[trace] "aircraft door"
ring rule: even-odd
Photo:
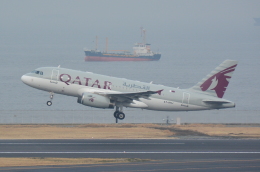
[[[51,83],[53,83],[57,84],[58,83],[57,80],[58,82],[59,70],[54,69],[52,70],[51,79]]]
[[[189,105],[190,94],[185,92],[183,92],[182,106],[188,107]]]

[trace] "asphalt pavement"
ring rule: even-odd
[[[191,140],[183,139],[109,139],[65,140],[60,140],[56,139],[54,140],[0,140],[0,157],[40,157],[83,158],[131,158],[148,159],[150,161],[125,163],[107,164],[97,164],[91,165],[85,164],[81,165],[59,166],[20,167],[2,167],[0,170],[13,171],[18,171],[22,170],[31,171],[37,170],[42,171],[128,171],[170,171],[175,170],[202,171],[260,171],[260,140],[254,139],[243,140],[237,139],[195,139]]]

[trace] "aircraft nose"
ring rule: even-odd
[[[28,84],[29,80],[29,76],[23,75],[21,78],[21,79],[23,83]]]

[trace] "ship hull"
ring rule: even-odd
[[[161,55],[162,54],[155,54],[152,56],[143,56],[125,55],[114,55],[116,56],[110,55],[105,55],[101,53],[94,54],[87,52],[85,52],[85,61],[158,61],[160,59]]]
[[[123,57],[125,58],[115,57],[108,57],[92,56],[86,56],[85,59],[85,61],[155,61],[160,59],[156,59],[142,58],[127,58]]]

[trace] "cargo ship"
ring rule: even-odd
[[[108,39],[106,39],[106,50],[102,52],[98,50],[97,49],[97,36],[96,39],[96,49],[94,50],[84,49],[85,55],[85,61],[157,61],[161,58],[161,54],[159,53],[152,52],[150,48],[150,44],[145,43],[145,29],[144,31],[144,38],[143,43],[136,43],[133,48],[133,53],[128,52],[130,51],[124,50],[107,50]],[[120,51],[120,53],[112,53],[112,51]]]

